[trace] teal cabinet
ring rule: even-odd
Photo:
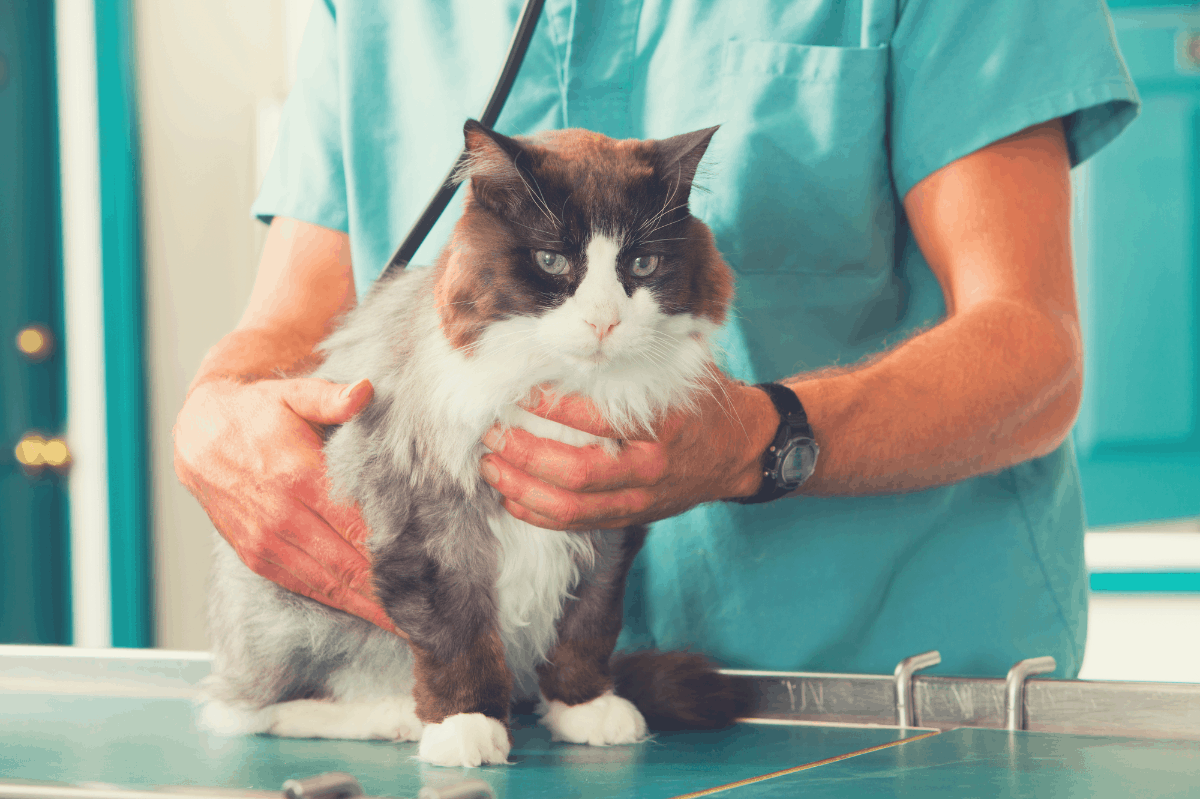
[[[65,411],[62,300],[55,106],[53,3],[0,0],[0,307],[0,643],[69,643],[71,594],[66,484],[63,472],[46,465],[45,441],[63,434]],[[66,452],[61,446],[49,459],[60,463]]]
[[[1113,8],[1117,38],[1143,101],[1142,113],[1116,141],[1075,172],[1075,252],[1085,352],[1085,389],[1075,432],[1089,526],[1102,526],[1200,515],[1200,265],[1197,244],[1200,174],[1200,12],[1171,8]]]

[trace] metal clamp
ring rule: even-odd
[[[363,788],[354,776],[344,772],[329,772],[303,779],[292,779],[283,783],[282,788],[286,799],[353,799],[364,795]],[[420,789],[417,799],[495,799],[495,793],[488,783],[479,779],[470,779],[435,787],[427,786]]]
[[[1006,729],[1010,731],[1025,730],[1027,725],[1025,710],[1025,684],[1028,677],[1055,671],[1057,662],[1051,655],[1023,660],[1015,664],[1007,673],[1005,685],[1005,707]]]
[[[289,779],[282,784],[282,790],[287,799],[349,799],[363,795],[364,791],[361,785],[353,775],[343,772],[328,772],[302,779]]]
[[[941,660],[939,651],[934,650],[906,658],[897,665],[894,671],[896,695],[897,723],[900,728],[911,728],[916,726],[916,710],[913,687],[913,676],[918,671],[939,664]]]

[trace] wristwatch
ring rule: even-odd
[[[819,448],[815,440],[804,409],[796,394],[790,389],[777,383],[761,383],[754,386],[767,393],[780,416],[780,423],[775,436],[762,458],[763,481],[757,493],[751,496],[735,499],[742,504],[756,504],[770,501],[783,497],[797,488],[814,473],[819,452]]]

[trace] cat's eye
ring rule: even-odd
[[[660,256],[655,255],[651,256],[640,256],[633,259],[630,268],[631,273],[638,277],[645,277],[653,273],[660,263]]]
[[[566,273],[569,268],[568,262],[563,254],[547,251],[537,251],[535,254],[535,259],[540,268],[544,271],[552,275],[561,275]]]

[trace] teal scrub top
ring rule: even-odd
[[[942,293],[914,240],[900,201],[918,181],[949,162],[1030,125],[1062,117],[1073,165],[1105,146],[1137,113],[1136,93],[1116,48],[1108,12],[1101,0],[549,0],[497,130],[513,135],[566,127],[588,128],[616,138],[661,138],[718,124],[691,209],[711,227],[737,278],[735,309],[722,333],[723,366],[735,377],[753,383],[858,360],[939,321],[946,313]],[[754,506],[714,502],[655,525],[630,577],[622,647],[692,648],[734,668],[885,673],[908,655],[938,648],[944,674],[1001,675],[1020,658],[1053,654],[1060,676],[1075,677],[1083,654],[1088,596],[1082,552],[1084,517],[1075,457],[1069,441],[1049,456],[941,488],[899,495],[794,499]],[[462,148],[462,123],[482,111],[521,9],[519,0],[316,1],[301,47],[297,81],[285,105],[277,149],[253,210],[262,220],[280,214],[349,233],[357,290],[367,290]],[[459,213],[457,202],[447,211],[413,262],[431,263]]]

